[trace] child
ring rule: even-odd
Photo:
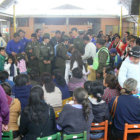
[[[93,59],[87,59],[88,67],[87,65],[87,70],[88,70],[86,74],[88,77],[88,81],[95,81],[96,79],[96,72],[92,67],[93,63]]]
[[[89,96],[91,94],[90,91],[91,93],[90,89],[91,91],[92,81],[86,81],[84,84],[84,88],[87,92]]]
[[[63,109],[59,116],[59,117],[57,121],[57,127],[59,130],[63,130],[63,133],[68,134],[76,134],[81,133],[85,131],[87,131],[87,140],[89,140],[89,136],[92,120],[93,122],[93,116],[92,111],[89,105],[88,95],[86,91],[82,88],[78,88],[74,91],[73,96],[74,103],[70,105],[71,104],[66,104]]]
[[[93,122],[95,123],[99,123],[109,119],[109,111],[108,106],[105,101],[102,100],[102,96],[104,92],[103,88],[103,84],[102,83],[98,81],[94,81],[93,83],[92,81],[92,84],[90,88],[90,95],[92,95],[88,97],[92,106],[92,110],[94,117]],[[99,139],[103,137],[104,133],[103,131],[95,131],[91,134],[91,138],[94,139]]]
[[[4,71],[4,67],[5,59],[5,48],[1,47],[0,48],[0,71]]]
[[[8,59],[4,66],[4,70],[8,72],[9,76],[9,80],[13,81],[13,79],[17,74],[17,68],[15,64],[14,63],[14,58],[12,57],[8,57]]]
[[[105,79],[107,74],[111,74],[115,75],[115,73],[112,67],[111,66],[107,66],[103,68],[103,78]]]
[[[27,74],[26,61],[25,62],[26,59],[24,55],[20,54],[18,54],[17,57],[17,68],[19,69],[19,73],[22,74]]]
[[[69,81],[68,85],[69,89],[69,91],[72,91],[73,92],[76,88],[83,87],[83,86],[85,82],[86,81],[83,77],[82,69],[80,68],[77,68],[73,69],[72,73],[72,77]]]
[[[115,96],[119,96],[120,94],[117,88],[118,84],[117,78],[113,75],[112,74],[108,74],[104,80],[104,85],[106,88],[104,91],[103,100],[106,101],[107,104],[110,103],[111,99],[115,97]]]

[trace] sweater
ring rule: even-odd
[[[5,60],[5,56],[2,56],[0,53],[0,71],[4,71],[4,66]]]
[[[129,59],[129,57],[128,57],[124,60],[126,61],[123,61],[122,65],[121,65],[118,77],[118,80],[121,87],[123,87],[123,84],[125,81],[126,80],[129,78],[135,78],[133,79],[137,80],[138,84],[137,86],[139,93],[140,91],[140,75],[139,77],[140,73],[140,62],[137,64],[132,63]]]
[[[85,131],[87,131],[88,137],[89,140],[89,136],[92,120],[93,122],[93,116],[92,111],[90,108],[90,112],[89,116],[88,121],[86,121],[83,115],[83,110],[78,108],[76,108],[70,105],[70,104],[66,104],[68,105],[65,105],[62,111],[59,116],[58,121],[57,119],[57,124],[62,128],[63,132],[63,133],[68,134],[76,134],[81,133]]]
[[[132,95],[122,95],[120,96],[119,96],[117,105],[114,119],[114,126],[117,130],[122,131],[124,131],[124,127],[125,123],[132,124],[140,124],[140,100],[139,98]],[[116,98],[113,98],[110,103],[109,106],[109,110],[111,111],[113,103],[115,99]]]
[[[15,86],[17,85],[13,86],[12,91],[13,95],[15,95],[15,98],[18,98],[21,104],[21,110],[23,110],[25,106],[27,106],[30,93],[30,91],[32,87],[31,85],[19,86]]]

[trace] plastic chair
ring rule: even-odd
[[[87,140],[87,132],[85,130],[83,133],[77,134],[72,134],[68,135],[64,134],[63,136],[63,140],[74,140],[72,139],[81,140]]]
[[[123,140],[127,140],[127,135],[131,133],[140,133],[140,124],[131,124],[125,123],[124,134],[124,136]],[[137,138],[136,137],[136,139],[137,139]]]
[[[2,132],[2,140],[13,140],[13,133],[11,129],[10,131],[6,132]]]
[[[108,120],[105,121],[100,123],[92,123],[91,127],[91,131],[100,130],[104,130],[104,138],[102,139],[107,140],[108,134]]]
[[[37,140],[61,140],[61,135],[59,131],[58,133],[53,135],[41,138],[37,138]]]
[[[71,101],[72,101],[72,97],[68,98],[62,101],[62,106],[63,106]]]

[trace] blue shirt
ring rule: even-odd
[[[7,82],[11,87],[11,88],[16,84],[12,81],[7,79],[4,81]],[[1,80],[0,83],[1,84],[2,84]]]
[[[38,40],[39,43],[40,41],[40,44],[43,40],[43,38],[41,36]]]
[[[18,42],[13,41],[15,40],[10,40],[7,45],[6,49],[6,53],[9,55],[13,54],[11,53],[13,52],[18,53],[16,54],[24,52],[24,47],[20,41]]]
[[[23,46],[25,52],[25,50],[26,46],[29,41],[28,39],[24,37],[24,38],[20,40],[20,41]]]

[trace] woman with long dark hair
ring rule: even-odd
[[[31,89],[31,93],[30,94],[28,106],[24,109],[21,115],[20,124],[20,132],[22,135],[24,140],[36,140],[37,137],[43,137],[51,135],[55,133],[56,131],[55,116],[54,111],[52,107],[45,103],[44,98],[44,93],[42,87],[38,86],[36,86]]]
[[[53,81],[52,76],[48,73],[44,73],[41,78],[43,87],[42,86],[44,93],[44,98],[46,103],[52,105],[50,106],[57,107],[62,106],[62,94],[59,88],[55,86],[54,82]]]
[[[73,96],[74,103],[73,104],[69,104],[65,105],[62,111],[59,116],[57,123],[57,127],[59,130],[63,130],[63,133],[68,134],[72,134],[81,133],[85,131],[87,131],[88,135],[88,140],[89,140],[89,136],[91,124],[93,120],[93,117],[92,110],[89,104],[88,95],[86,91],[82,88],[79,88],[74,91]]]

